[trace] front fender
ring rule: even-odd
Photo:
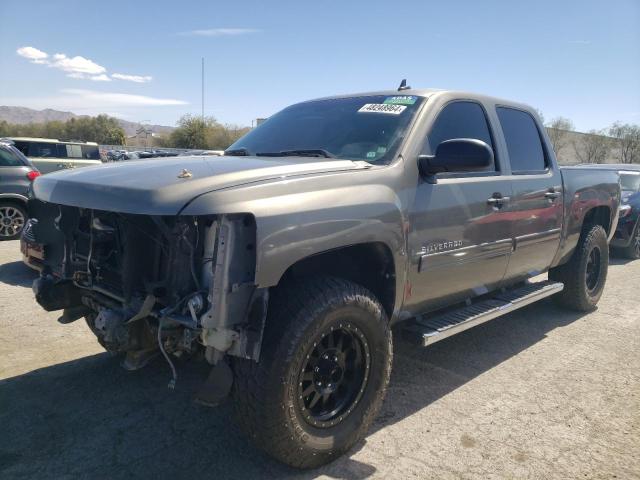
[[[255,283],[260,287],[275,286],[290,266],[303,259],[316,254],[338,248],[362,243],[379,242],[385,243],[393,254],[396,271],[403,271],[406,258],[402,208],[400,200],[391,186],[394,182],[394,168],[383,168],[377,171],[370,170],[354,173],[342,173],[318,177],[302,178],[280,182],[259,184],[213,192],[196,198],[182,211],[181,215],[193,215],[235,213],[248,213],[254,216],[256,223],[256,266]],[[402,275],[397,275],[396,282],[402,283]],[[396,291],[402,292],[402,285],[397,285]]]

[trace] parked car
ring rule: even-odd
[[[585,166],[602,170],[611,170],[619,172],[622,193],[619,219],[615,233],[611,243],[614,253],[618,253],[622,256],[632,259],[636,259],[640,258],[640,165],[636,164],[590,164]]]
[[[62,141],[56,139],[17,137],[2,139],[11,143],[30,160],[33,164],[43,175],[54,171],[66,169],[72,169],[81,167],[101,164],[99,148],[96,142],[84,142]]]
[[[224,155],[224,151],[222,150],[188,150],[178,154],[181,156],[220,156]]]
[[[0,142],[0,240],[9,240],[19,238],[27,219],[27,204],[28,192],[32,181],[41,174],[22,153],[9,143]]]
[[[200,400],[216,405],[231,391],[241,426],[259,447],[286,464],[306,469],[334,460],[363,438],[382,404],[392,365],[392,324],[408,339],[425,346],[554,294],[561,305],[583,312],[595,309],[606,283],[610,240],[617,224],[620,193],[618,172],[559,167],[537,111],[525,105],[475,94],[435,90],[402,90],[334,97],[305,102],[284,109],[234,143],[221,158],[176,158],[154,163],[134,162],[66,175],[59,172],[36,180],[30,207],[37,221],[32,240],[44,248],[44,270],[34,285],[35,298],[46,311],[61,310],[61,324],[83,319],[106,350],[123,354],[126,369],[141,368],[159,351],[172,369],[171,388],[178,377],[171,355],[205,358],[214,366]],[[548,271],[548,280],[532,283],[529,278]]]

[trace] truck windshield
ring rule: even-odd
[[[621,173],[620,178],[621,186],[621,190],[637,192],[640,191],[640,174]]]
[[[406,133],[408,127],[424,97],[408,95],[376,95],[311,101],[293,105],[279,112],[231,145],[226,151],[226,155],[289,156],[308,156],[360,160],[379,163],[387,163],[391,161]]]

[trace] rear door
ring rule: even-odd
[[[529,112],[510,107],[498,106],[496,111],[504,137],[509,159],[513,192],[509,216],[509,223],[512,229],[511,235],[514,240],[514,248],[504,282],[513,282],[536,275],[546,270],[550,265],[559,247],[563,215],[563,201],[561,173],[554,163],[543,139],[541,128]]]
[[[410,298],[406,299],[405,306],[409,311],[420,312],[449,304],[493,290],[499,286],[505,273],[512,245],[508,224],[505,220],[512,189],[508,177],[503,175],[498,157],[487,171],[450,174],[438,174],[436,183],[431,183],[419,178],[415,201],[410,213],[409,247],[413,261],[409,270]],[[436,118],[427,136],[423,150],[425,154],[433,153],[440,142],[455,138],[472,138],[482,140],[493,148],[495,158],[497,150],[484,107],[478,102],[463,100],[446,103]]]
[[[22,158],[10,147],[0,145],[0,198],[13,198],[17,195],[26,199],[30,182],[26,174],[32,169],[27,163],[26,159]]]

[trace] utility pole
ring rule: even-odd
[[[202,88],[201,99],[202,103],[201,108],[201,117],[203,124],[204,122],[204,57],[202,57],[201,71],[202,79]]]

